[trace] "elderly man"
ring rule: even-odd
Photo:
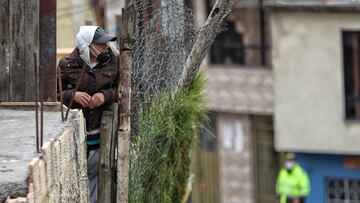
[[[118,69],[118,56],[114,56],[114,50],[108,46],[110,41],[115,41],[117,37],[106,34],[102,28],[97,26],[81,26],[79,31],[76,36],[76,48],[68,55],[63,57],[60,61],[58,65],[61,71],[62,87],[62,91],[61,95],[65,105],[69,108],[75,108],[82,109],[86,122],[86,142],[87,146],[88,168],[90,202],[93,203],[97,202],[98,179],[99,152],[100,140],[100,131],[101,115],[105,107],[112,104],[116,99],[116,92]]]

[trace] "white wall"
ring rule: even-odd
[[[276,149],[282,151],[287,150],[309,152],[341,153],[360,154],[360,121],[346,121],[344,110],[344,95],[343,76],[342,47],[341,30],[360,30],[360,13],[340,12],[324,12],[274,11],[271,15],[272,45],[273,51],[272,56],[273,60],[275,97],[275,141]]]

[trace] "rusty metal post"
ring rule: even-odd
[[[38,53],[34,52],[34,70],[35,70],[34,74],[36,87],[35,96],[36,94],[35,111],[36,131],[36,148],[38,153],[42,152],[41,151],[42,146],[43,142],[43,104],[41,96],[40,98],[41,90],[41,85],[39,77],[39,67],[38,63],[37,54]],[[39,104],[40,106],[40,112],[39,111]],[[40,114],[40,118],[39,116],[39,112]]]
[[[62,122],[65,122],[63,105],[64,104],[62,92],[63,91],[62,88],[62,81],[60,68],[59,67],[57,71],[58,87],[58,96],[60,100],[60,104],[61,118]]]
[[[56,67],[56,0],[40,0],[40,14],[39,19],[40,23],[39,27],[40,31],[40,54],[39,61],[40,87],[40,98],[44,101],[56,101]]]
[[[40,41],[39,60],[37,56],[37,52],[34,52],[34,63],[36,91],[35,113],[36,125],[36,144],[37,152],[40,154],[43,143],[43,116],[44,112],[43,107],[43,101],[56,101],[56,0],[41,0],[40,3],[39,27]]]

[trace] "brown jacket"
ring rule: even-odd
[[[118,75],[118,68],[119,56],[115,56],[112,61],[104,66],[95,66],[92,70],[87,64],[77,91],[80,91],[88,93],[91,96],[98,92],[102,92],[104,95],[105,101],[103,105],[99,107],[94,109],[84,108],[79,104],[74,101],[71,108],[75,108],[82,109],[84,116],[86,120],[86,130],[89,131],[96,129],[100,127],[101,120],[101,116],[102,112],[106,106],[110,105],[116,101],[116,91]],[[80,58],[78,49],[74,49],[72,53],[68,55],[63,57],[59,62],[58,67],[61,71],[62,87],[62,92],[64,103],[67,107],[69,105],[70,101],[83,66],[85,62]],[[88,138],[89,141],[89,135]]]

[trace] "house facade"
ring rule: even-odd
[[[274,149],[273,116],[273,78],[270,59],[269,34],[269,20],[267,14],[263,7],[263,2],[259,0],[243,0],[238,2],[234,10],[227,18],[227,29],[218,35],[211,49],[202,66],[207,78],[206,91],[211,121],[200,134],[198,146],[195,152],[194,180],[192,198],[193,202],[225,203],[238,202],[248,203],[259,202],[276,202],[275,186],[276,178],[279,167],[279,155]],[[189,1],[188,5],[193,9],[198,25],[203,25],[214,1]]]
[[[358,1],[303,1],[275,0],[267,2],[267,6],[270,11],[270,17],[274,82],[275,101],[274,112],[275,146],[278,151],[291,151],[296,152],[298,160],[310,176],[312,191],[308,198],[308,202],[360,202],[359,188],[360,182],[360,142],[359,101],[360,88],[359,84],[360,76],[359,56],[360,34],[360,5]]]

